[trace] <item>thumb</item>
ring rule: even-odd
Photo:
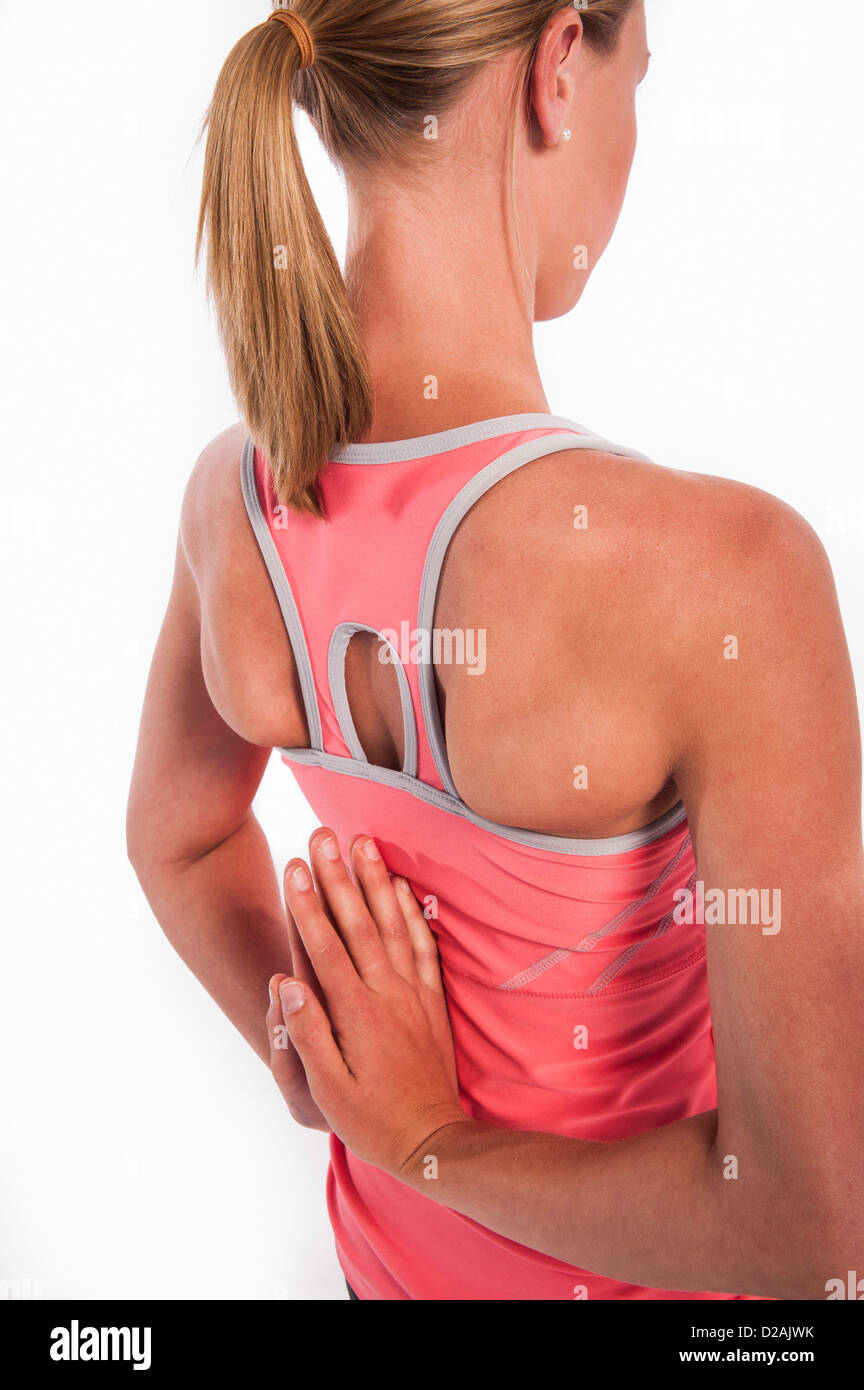
[[[327,1091],[348,1079],[350,1074],[335,1040],[324,1008],[309,986],[295,977],[287,977],[279,984],[279,998],[284,1025],[293,1046],[303,1065],[310,1088],[316,1098],[326,1096]]]

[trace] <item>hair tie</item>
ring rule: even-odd
[[[280,21],[291,30],[300,50],[301,62],[301,69],[310,67],[313,63],[315,58],[315,46],[309,29],[306,23],[299,14],[292,10],[280,8],[272,11],[268,19]]]

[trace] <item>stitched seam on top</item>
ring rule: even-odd
[[[528,965],[521,971],[497,986],[503,992],[510,992],[528,984],[562,963],[572,954],[587,954],[602,940],[640,909],[657,897],[660,891],[691,845],[691,838],[689,832],[671,859],[663,868],[642,896],[621,909],[604,925],[587,934],[573,947],[561,947]],[[633,954],[647,943],[647,939],[626,948]],[[603,979],[604,970],[597,979]]]
[[[706,956],[706,947],[702,945],[683,961],[645,978],[639,981],[594,993],[590,990],[552,993],[519,989],[505,992],[505,997],[519,997],[540,1000],[588,999],[599,1002],[624,994],[629,993],[672,977],[699,963]],[[459,976],[495,994],[501,994],[500,988],[456,967],[444,964],[444,972]]]
[[[675,922],[675,906],[663,916],[650,937],[634,943],[624,949],[618,957],[607,965],[591,986],[591,992],[599,994],[605,992],[617,976],[630,965],[633,959],[647,946],[652,944],[668,933]],[[687,882],[685,891],[692,892],[697,882],[697,871],[693,872]]]

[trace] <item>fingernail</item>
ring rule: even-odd
[[[377,846],[374,840],[368,839],[363,847],[363,852],[368,859],[374,862],[381,860],[381,856]]]
[[[287,1015],[296,1012],[303,1006],[305,998],[303,987],[299,984],[294,982],[286,982],[281,985],[279,990],[283,1013]]]
[[[338,844],[334,836],[328,836],[327,838],[317,843],[316,847],[324,857],[332,861],[339,859],[339,849]]]
[[[298,865],[292,872],[290,876],[290,880],[293,887],[298,891],[309,891],[313,886],[311,877],[305,865]]]
[[[408,881],[403,877],[398,877],[394,880],[396,885],[401,891],[410,893],[411,891]]]

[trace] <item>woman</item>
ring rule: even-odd
[[[297,1120],[332,1131],[329,1202],[342,1269],[359,1299],[822,1298],[829,1279],[862,1266],[862,1124],[856,1093],[861,1060],[862,878],[858,733],[852,677],[830,569],[809,526],[777,500],[739,484],[666,470],[549,413],[533,354],[532,324],[573,308],[617,221],[635,148],[634,94],[649,61],[643,0],[387,0],[304,0],[248,33],[226,61],[210,114],[201,226],[232,382],[246,423],[211,443],[194,470],[184,506],[174,588],[152,668],[130,805],[129,852],[156,914],[178,951],[272,1070]],[[249,809],[272,748],[279,748],[323,824],[309,851],[318,889],[301,860],[286,870],[287,920],[265,838]],[[303,174],[292,123],[296,98],[345,172],[352,215],[344,284]]]

